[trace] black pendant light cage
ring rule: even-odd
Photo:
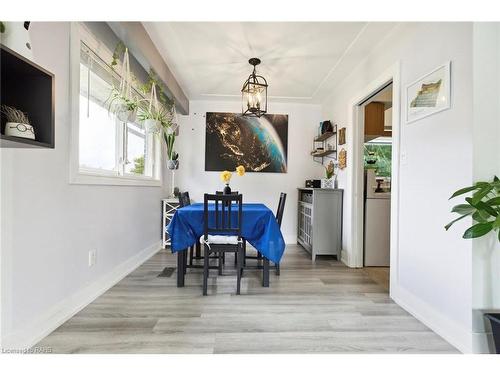
[[[241,91],[242,93],[242,116],[259,117],[267,113],[267,91],[268,85],[265,78],[256,74],[256,65],[260,64],[260,59],[256,58],[252,58],[248,61],[254,68],[251,74],[245,82]]]

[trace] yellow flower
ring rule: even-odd
[[[222,172],[221,171],[220,177],[221,181],[226,184],[229,183],[230,180],[232,176],[232,173],[226,170]]]
[[[239,176],[243,176],[245,173],[245,167],[242,165],[241,165],[236,168],[236,171]]]

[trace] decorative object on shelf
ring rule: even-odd
[[[463,188],[455,192],[449,199],[471,192],[473,197],[465,197],[466,203],[457,205],[453,207],[451,212],[459,214],[461,216],[447,224],[444,228],[447,230],[456,222],[466,217],[471,216],[476,223],[467,229],[463,235],[463,239],[470,239],[484,236],[492,231],[498,232],[496,236],[500,243],[500,213],[498,209],[500,205],[500,180],[496,175],[491,182],[478,182],[472,186]]]
[[[1,33],[2,35],[1,42],[6,46],[16,52],[20,54],[30,60],[32,60],[33,56],[31,46],[31,41],[29,33],[30,21],[25,21],[23,22],[2,22],[3,30]]]
[[[325,168],[325,172],[326,178],[322,179],[321,182],[321,188],[333,188],[334,184],[333,178],[334,174],[334,164],[331,160]]]
[[[120,84],[119,88],[113,87],[111,90],[110,96],[107,101],[108,103],[108,110],[116,115],[119,120],[123,122],[134,122],[136,119],[139,102],[137,96],[133,94],[132,85],[133,78],[130,69],[128,48],[125,46],[120,75]],[[113,67],[113,63],[117,64],[115,54],[113,54],[113,60],[111,64]]]
[[[338,160],[338,166],[341,170],[345,169],[347,164],[346,163],[347,153],[345,149],[343,148],[342,148],[339,153]]]
[[[406,120],[408,124],[428,116],[445,110],[451,108],[451,76],[450,72],[451,62],[450,61],[438,67],[429,73],[418,79],[406,87]]]
[[[326,120],[321,123],[321,134],[330,133],[334,132],[334,128],[331,122],[332,121]]]
[[[256,66],[260,64],[261,60],[257,58],[252,58],[248,61],[253,67],[253,71],[245,82],[241,91],[242,95],[242,115],[247,116],[260,117],[267,113],[267,91],[268,85],[265,78],[256,74]]]
[[[229,113],[207,112],[206,117],[205,160],[205,171],[211,171],[234,170],[237,165],[245,165],[247,172],[262,172],[287,173],[288,119],[288,115],[274,114],[266,114],[259,118],[242,116],[241,114]]]
[[[224,194],[231,194],[231,189],[229,185],[230,181],[232,177],[232,172],[226,170],[221,172],[220,177],[221,181],[225,184],[225,186],[223,190]],[[244,166],[243,165],[239,165],[235,170],[235,171],[238,175],[239,176],[244,176],[246,171]]]
[[[346,142],[346,128],[344,127],[339,129],[339,137],[338,144],[340,145],[344,145]]]
[[[0,110],[1,113],[4,114],[7,120],[5,127],[5,135],[9,136],[13,136],[22,138],[35,139],[35,134],[33,126],[30,123],[28,116],[23,112],[17,109],[10,106],[5,105],[1,105]]]

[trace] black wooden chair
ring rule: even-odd
[[[179,207],[181,208],[190,205],[191,203],[189,192],[186,191],[179,194],[178,199],[179,197]],[[185,267],[184,268],[184,273],[186,273],[186,270],[188,266],[190,267],[193,266],[194,250],[195,245],[189,247],[188,251],[189,251],[189,266],[186,261],[184,263]],[[186,257],[185,259],[187,260],[187,251],[186,251],[184,256]]]
[[[275,216],[279,227],[281,228],[281,226],[283,215],[286,199],[287,194],[282,192],[280,196],[279,202],[276,214]],[[244,258],[243,265],[246,266],[246,259],[256,259],[258,263],[257,266],[258,269],[262,268],[262,265],[260,263],[262,260],[262,254],[258,251],[256,256],[246,255],[246,242],[244,239],[243,248]],[[276,275],[280,276],[280,267],[279,263],[275,263]]]
[[[242,195],[234,195],[204,194],[204,233],[202,239],[204,250],[203,294],[207,296],[209,269],[209,260],[210,254],[214,254],[218,256],[218,274],[222,275],[223,254],[230,252],[234,253],[238,260],[236,269],[237,273],[237,290],[236,294],[240,294],[243,251],[241,232],[242,226]],[[209,204],[214,203],[214,210],[209,212]],[[232,205],[236,202],[236,206]]]

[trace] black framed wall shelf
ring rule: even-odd
[[[55,148],[55,141],[54,96],[55,76],[50,72],[0,43],[0,104],[13,107],[26,113],[35,132],[35,140],[5,135],[6,118],[2,114],[0,133],[0,147],[5,148],[27,147],[40,148]]]
[[[337,149],[337,127],[335,124],[333,131],[326,132],[320,135],[313,139],[313,150],[310,155],[313,156],[313,160],[319,163],[323,164],[325,158],[336,159]],[[333,139],[333,146],[330,142],[330,139]],[[332,145],[332,149],[328,148],[328,145]]]

